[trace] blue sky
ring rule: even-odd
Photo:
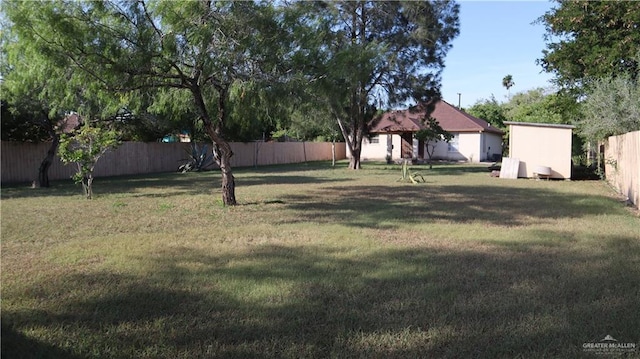
[[[541,67],[536,64],[536,59],[542,58],[542,51],[545,47],[543,25],[531,23],[553,7],[553,3],[542,1],[460,1],[460,34],[452,42],[453,48],[449,51],[445,60],[445,69],[442,75],[442,85],[441,89],[444,100],[454,105],[458,105],[458,93],[461,93],[461,106],[468,108],[480,99],[489,99],[493,93],[499,102],[505,102],[508,92],[502,85],[502,78],[511,73],[515,85],[510,89],[511,95],[538,87],[549,87],[552,76],[543,72]]]

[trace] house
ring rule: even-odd
[[[572,130],[576,126],[560,124],[505,122],[509,127],[509,157],[520,161],[518,172],[518,177],[525,178],[533,178],[541,175],[552,178],[561,179],[571,179],[572,157]]]
[[[504,132],[485,121],[464,112],[441,99],[433,105],[430,116],[436,119],[442,128],[452,134],[453,138],[449,143],[442,141],[436,142],[433,152],[433,159],[438,160],[465,161],[471,162],[492,161],[498,161],[502,154],[502,139]],[[426,112],[424,106],[416,106],[409,109],[392,111],[383,114],[372,121],[370,125],[370,136],[363,141],[361,156],[362,160],[373,159],[384,159],[388,157],[392,159],[404,158],[421,159],[426,158],[425,143],[414,139],[414,133],[425,127],[422,123]]]

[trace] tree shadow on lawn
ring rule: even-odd
[[[71,353],[53,345],[42,342],[29,337],[17,331],[3,320],[1,324],[1,337],[2,343],[0,351],[0,357],[4,358],[21,359],[55,359],[59,358],[80,359],[80,357],[72,355]]]
[[[266,165],[242,167],[234,167],[234,173],[241,175],[247,173],[277,174],[291,172],[327,171],[339,170],[339,171],[348,169],[348,160],[340,160],[336,162],[335,166],[332,166],[331,161],[314,161],[295,163],[288,164]]]
[[[477,173],[485,173],[489,176],[488,166],[481,164],[474,164],[451,162],[439,162],[435,161],[430,169],[428,163],[409,164],[409,169],[414,172],[419,172],[424,175],[459,175]],[[364,162],[362,171],[370,171],[374,172],[378,171],[393,172],[401,173],[402,169],[402,164],[389,164],[381,162]]]
[[[213,191],[220,191],[221,182],[220,173],[208,171],[191,173],[169,173],[140,176],[128,176],[96,178],[93,187],[95,197],[124,194],[134,197],[165,197],[189,195],[209,194]],[[18,198],[61,197],[70,197],[77,196],[82,199],[82,188],[80,184],[76,184],[70,181],[54,181],[50,188],[33,188],[15,185],[4,187],[0,193],[2,199]],[[298,175],[272,174],[254,175],[250,173],[244,174],[236,174],[236,186],[241,187],[246,186],[280,184],[314,184],[345,181],[345,179]]]
[[[215,184],[219,186],[220,180],[207,174],[206,172],[185,174],[173,173],[165,173],[140,176],[99,177],[94,179],[93,189],[96,198],[108,195],[131,194],[156,188],[158,192],[150,195],[161,196],[189,194],[199,194],[207,189],[211,190]],[[70,197],[77,196],[83,198],[82,186],[69,180],[52,181],[51,188],[33,188],[17,185],[3,186],[1,195],[2,199],[19,198],[60,197]]]
[[[491,245],[471,249],[440,246],[425,246],[381,250],[353,257],[345,256],[342,249],[316,246],[294,247],[271,245],[257,246],[248,253],[207,255],[200,250],[185,248],[168,248],[158,252],[147,277],[135,277],[104,273],[58,276],[36,285],[30,292],[39,301],[57,309],[41,310],[2,311],[3,319],[19,332],[42,327],[58,339],[41,345],[56,347],[64,343],[72,354],[81,357],[138,357],[147,352],[158,358],[188,357],[251,358],[322,358],[326,357],[381,358],[434,357],[441,358],[581,357],[583,343],[601,340],[607,334],[623,342],[640,342],[640,293],[636,284],[640,281],[640,246],[634,238],[610,237],[601,239],[608,244],[603,251],[586,252],[572,248],[570,244],[550,249],[524,243],[527,251]],[[93,286],[101,289],[83,298],[60,297],[60,292],[86,291]],[[16,340],[32,340],[21,334]],[[21,343],[11,343],[10,348],[21,347]]]
[[[517,188],[494,185],[474,186],[452,185],[422,185],[408,186],[338,186],[326,187],[308,194],[298,194],[279,198],[290,208],[297,212],[297,219],[284,221],[303,222],[338,223],[354,226],[372,228],[393,228],[406,223],[427,223],[437,220],[450,221],[460,223],[480,222],[503,226],[520,226],[557,218],[577,218],[587,215],[610,213],[614,211],[625,212],[611,197],[565,193],[542,188]]]

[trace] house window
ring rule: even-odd
[[[448,151],[451,152],[459,152],[459,134],[453,134],[453,137],[450,142],[449,140],[448,147]]]
[[[370,137],[370,141],[368,141],[372,144],[378,144],[379,142],[379,135],[374,135]]]

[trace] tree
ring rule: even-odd
[[[64,163],[75,163],[77,167],[77,171],[73,178],[76,183],[81,183],[83,188],[83,192],[88,200],[93,198],[93,172],[96,164],[100,157],[107,151],[116,147],[119,143],[117,133],[113,130],[103,129],[99,127],[90,125],[89,121],[85,121],[83,126],[72,134],[63,134],[60,139],[60,146],[58,152],[61,159]]]
[[[638,28],[640,21],[640,1],[594,1],[566,0],[558,1],[558,5],[537,20],[545,26],[547,46],[538,62],[544,70],[555,75],[555,81],[558,86],[578,94],[584,94],[583,85],[588,85],[590,79],[614,76],[628,72],[632,78],[636,78],[640,69],[638,62],[634,57],[640,44],[640,32]]]
[[[590,141],[598,142],[610,136],[640,130],[640,84],[638,80],[633,80],[629,74],[593,80],[583,105],[583,117],[578,123],[578,129],[580,134]]]
[[[417,132],[414,137],[420,141],[424,141],[427,154],[428,158],[429,168],[432,169],[432,159],[436,146],[439,141],[443,141],[447,142],[447,143],[453,139],[453,135],[447,131],[442,128],[439,123],[434,117],[429,117],[423,120],[425,128]]]
[[[362,140],[367,134],[367,124],[376,112],[375,101],[384,99],[385,104],[392,105],[411,101],[422,103],[439,97],[440,74],[444,65],[444,58],[459,30],[458,14],[459,6],[452,1],[412,2],[339,1],[312,4],[300,3],[308,9],[301,22],[312,27],[301,43],[299,54],[317,60],[306,67],[312,73],[310,81],[315,88],[320,102],[325,104],[338,123],[352,156],[349,165],[350,169],[359,169]]]
[[[579,105],[572,97],[565,94],[556,92],[551,89],[537,88],[528,91],[515,94],[510,101],[504,104],[503,107],[506,116],[510,121],[558,124],[573,124],[579,117]]]
[[[28,21],[24,14],[31,11],[37,11],[30,2],[4,2],[2,20],[6,30],[2,32],[2,72],[3,97],[6,101],[10,116],[3,119],[3,138],[7,135],[11,140],[28,141],[52,141],[47,153],[40,165],[36,183],[41,187],[50,187],[48,171],[56,154],[61,134],[66,130],[72,130],[76,125],[67,126],[65,113],[71,110],[82,111],[93,114],[112,111],[119,101],[112,96],[97,89],[94,82],[74,69],[70,58],[46,51],[51,48],[42,37],[36,36],[37,23]]]
[[[286,38],[272,33],[279,27],[272,7],[269,3],[196,1],[184,2],[162,1],[140,1],[132,2],[104,1],[100,2],[43,2],[38,5],[21,6],[19,2],[9,2],[12,11],[8,13],[14,24],[42,46],[41,52],[52,58],[69,58],[74,70],[81,72],[111,93],[127,94],[124,98],[130,100],[126,107],[135,112],[144,112],[143,101],[135,100],[151,89],[175,89],[188,93],[190,97],[189,108],[198,116],[204,130],[213,142],[222,176],[222,200],[225,205],[236,205],[235,184],[231,166],[232,150],[224,134],[228,126],[230,90],[236,81],[246,79],[263,79],[264,75],[279,72],[277,60],[286,56],[274,47]],[[186,112],[184,108],[178,108],[181,113]]]
[[[1,62],[3,107],[2,126],[2,140],[30,141],[51,141],[51,144],[39,167],[36,184],[40,187],[50,187],[48,171],[53,161],[59,141],[59,133],[56,129],[57,124],[63,117],[61,109],[69,103],[67,96],[69,87],[72,86],[72,74],[61,67],[46,61],[39,54],[36,43],[25,41],[4,18],[3,25],[7,30],[2,32],[2,46],[1,50],[3,61]]]
[[[510,88],[514,86],[515,84],[515,82],[513,80],[512,75],[508,74],[502,80],[502,86],[506,88],[509,92],[510,95]],[[508,97],[510,97],[509,95]]]
[[[497,102],[496,98],[492,95],[490,99],[482,100],[477,101],[476,103],[467,110],[468,113],[478,118],[483,119],[490,123],[492,126],[503,129],[505,128],[504,121],[508,121],[505,114],[505,109],[503,105]]]

